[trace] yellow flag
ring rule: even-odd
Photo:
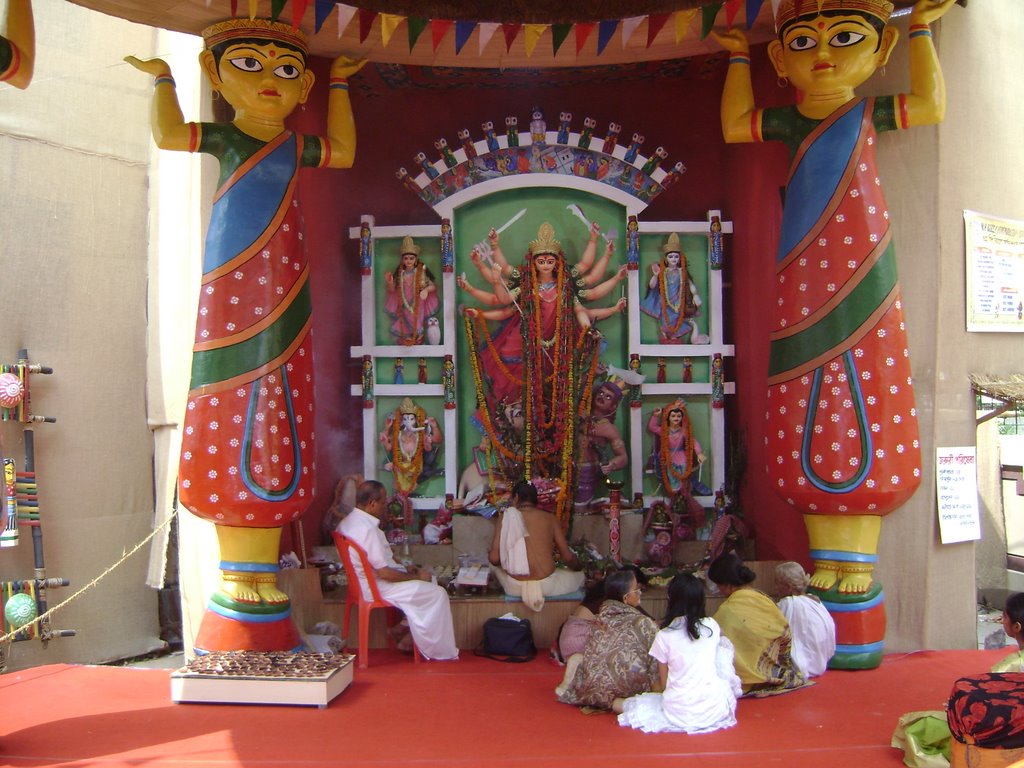
[[[258,12],[258,0],[249,0],[249,18],[254,19]]]
[[[675,40],[676,44],[680,43],[685,36],[690,26],[693,19],[697,14],[699,9],[695,8],[693,9],[677,11],[675,19]]]
[[[541,36],[549,26],[548,24],[523,24],[525,43],[527,57],[531,56]]]
[[[382,44],[386,48],[390,40],[399,25],[406,17],[398,14],[380,13]]]

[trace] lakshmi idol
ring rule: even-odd
[[[310,93],[315,76],[307,67],[307,42],[303,33],[286,24],[238,17],[204,29],[205,48],[199,61],[214,90],[235,109],[231,123],[185,123],[169,66],[162,60],[125,59],[154,78],[152,131],[160,149],[210,153],[220,161],[220,187],[215,197],[205,248],[202,283],[179,473],[180,501],[196,515],[215,523],[220,549],[221,584],[210,603],[195,646],[201,650],[289,650],[302,645],[288,617],[288,597],[276,584],[281,527],[301,516],[313,498],[315,466],[314,399],[309,272],[296,189],[299,167],[349,168],[354,160],[355,131],[346,78],[362,65],[342,56],[332,63],[326,136],[297,135],[285,128],[284,120]]]
[[[777,493],[804,514],[815,568],[810,585],[843,596],[871,591],[881,518],[907,501],[921,481],[921,454],[908,350],[889,214],[876,167],[876,133],[941,122],[945,107],[944,83],[928,25],[948,10],[955,0],[919,0],[910,12],[910,93],[860,99],[853,91],[889,60],[899,32],[887,24],[893,5],[886,0],[782,0],[776,12],[777,39],[768,44],[768,54],[780,78],[791,81],[800,94],[794,106],[759,109],[753,99],[747,38],[737,28],[714,36],[731,54],[720,111],[726,142],[783,141],[792,154],[776,265],[777,303],[772,327],[766,436],[769,473]]]

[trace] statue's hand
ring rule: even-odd
[[[658,276],[660,273],[662,268],[659,263],[654,263],[651,267],[653,275]]]
[[[749,45],[745,34],[739,27],[732,27],[724,32],[711,31],[710,36],[724,48],[731,53],[749,53]]]
[[[330,74],[332,78],[340,78],[345,79],[355,74],[367,63],[366,59],[354,59],[343,55],[338,57],[332,62]]]
[[[139,70],[155,77],[161,76],[170,75],[171,71],[169,65],[163,60],[158,58],[144,61],[134,56],[129,55],[124,57],[124,61]]]
[[[915,4],[910,16],[910,24],[929,24],[944,15],[957,0],[919,0]]]
[[[598,222],[594,221],[590,225],[590,238],[595,241],[599,235],[601,230]]]
[[[460,275],[456,277],[456,281],[457,285],[460,289],[466,290],[467,288],[468,282],[465,277],[465,276],[460,274]]]
[[[479,313],[479,309],[472,307],[465,307],[464,312],[465,316],[472,318],[478,317]]]
[[[394,288],[394,274],[390,271],[385,273],[385,282],[388,288]]]
[[[619,281],[625,279],[628,273],[628,268],[626,265],[622,265],[619,269],[616,276]]]
[[[488,238],[492,246],[493,247],[497,247],[499,242],[499,234],[495,228],[491,228],[488,234]]]
[[[617,310],[620,312],[624,311],[627,305],[627,299],[624,297],[620,297],[616,304]]]
[[[613,240],[608,240],[606,246],[605,250],[607,255],[613,254],[615,248]]]
[[[419,293],[420,300],[423,301],[427,299],[428,294],[428,290],[424,288]]]

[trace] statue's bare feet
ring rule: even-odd
[[[224,572],[222,576],[220,591],[236,602],[245,604],[258,605],[261,601],[260,596],[256,589],[252,576],[248,574],[238,574]]]
[[[838,587],[839,592],[845,594],[861,594],[869,591],[872,581],[872,574],[869,572],[859,572],[857,573],[847,573],[843,575]]]
[[[810,577],[809,586],[817,590],[826,591],[832,587],[838,580],[838,572],[833,568],[824,568],[819,566]]]
[[[276,605],[290,602],[288,595],[277,588],[276,578],[271,578],[261,577],[256,580],[256,587],[259,596],[263,602],[269,605]]]

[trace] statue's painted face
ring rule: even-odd
[[[665,255],[665,261],[668,266],[674,268],[678,268],[680,264],[681,258],[680,254],[672,252]]]
[[[314,79],[312,73],[307,71],[303,57],[297,52],[270,42],[264,44],[242,41],[227,47],[221,57],[217,72],[220,82],[213,83],[236,112],[252,116],[260,116],[281,120],[288,116],[297,105],[305,102]]]
[[[550,279],[554,272],[557,264],[557,260],[555,256],[550,254],[542,254],[534,258],[534,263],[538,276],[542,279]]]
[[[416,426],[416,418],[415,414],[402,414],[401,421],[401,428],[404,430],[413,430]]]
[[[417,265],[418,259],[417,255],[412,253],[407,253],[402,255],[402,266],[407,269],[411,269]]]
[[[780,58],[785,71],[779,73],[789,78],[797,89],[811,95],[826,95],[838,89],[855,88],[868,79],[888,55],[879,50],[879,32],[863,17],[855,13],[833,16],[804,17],[786,28],[781,39]]]
[[[597,389],[593,396],[593,405],[594,409],[601,413],[606,414],[613,410],[616,404],[614,394],[609,391],[607,387],[603,386]]]
[[[678,409],[673,409],[668,416],[669,427],[678,427],[682,425],[683,421],[683,412]]]

